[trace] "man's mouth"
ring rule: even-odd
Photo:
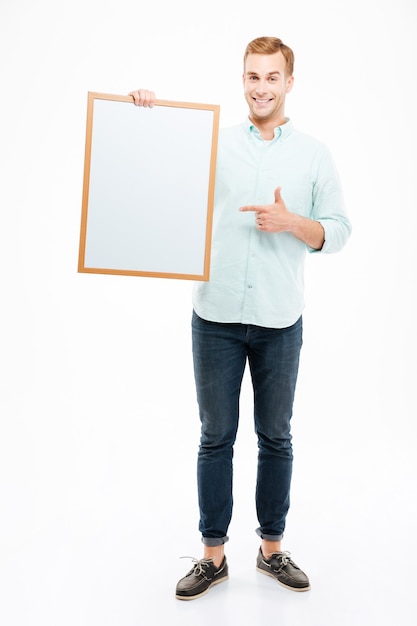
[[[254,98],[255,102],[262,104],[265,104],[269,102],[271,100],[269,99],[262,99]]]

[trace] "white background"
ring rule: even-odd
[[[156,4],[127,0],[42,1],[2,0],[0,11],[1,105],[0,130],[1,287],[0,470],[0,620],[5,626],[183,624],[277,623],[289,625],[412,624],[416,613],[416,479],[416,173],[416,3],[412,0],[295,0],[291,2],[231,0],[220,4],[162,0]],[[308,257],[305,336],[293,428],[296,459],[292,503],[284,546],[309,573],[314,588],[307,594],[291,594],[253,571],[257,545],[253,492],[256,458],[249,379],[245,379],[240,432],[236,446],[235,510],[228,547],[231,580],[195,603],[181,603],[174,599],[175,582],[191,565],[178,556],[201,556],[195,488],[195,461],[199,432],[190,349],[191,282],[185,281],[77,274],[87,96],[87,90],[124,94],[139,86],[153,88],[159,98],[221,104],[221,125],[240,122],[247,113],[241,87],[242,55],[248,41],[260,35],[279,35],[296,53],[295,86],[287,101],[287,112],[298,128],[325,140],[337,161],[354,230],[347,247],[337,255]]]

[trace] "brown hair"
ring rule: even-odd
[[[292,77],[294,68],[294,54],[291,48],[284,44],[281,39],[274,37],[260,37],[251,41],[247,46],[244,55],[244,64],[245,66],[246,59],[249,54],[273,54],[280,51],[284,56],[286,63],[287,75]]]

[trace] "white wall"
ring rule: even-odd
[[[160,98],[220,103],[223,124],[240,122],[247,113],[241,90],[242,54],[247,41],[262,34],[279,36],[296,50],[295,86],[288,99],[287,112],[298,128],[327,142],[337,160],[354,229],[350,242],[340,255],[308,258],[305,338],[294,424],[296,455],[293,525],[301,533],[327,519],[338,502],[339,522],[347,503],[361,514],[352,517],[349,531],[381,543],[395,535],[398,548],[406,540],[415,552],[415,519],[409,493],[402,492],[403,478],[415,472],[416,230],[416,3],[412,0],[295,0],[291,2],[232,0],[220,4],[161,0],[156,5],[130,0],[84,0],[83,4],[48,0],[3,0],[0,8],[1,108],[0,124],[1,298],[0,355],[0,573],[10,601],[20,602],[22,586],[29,594],[28,608],[40,602],[27,591],[41,561],[42,575],[57,606],[64,593],[56,579],[78,555],[91,554],[98,536],[107,538],[103,561],[118,551],[120,536],[145,538],[145,546],[133,545],[133,555],[151,552],[155,534],[177,537],[169,556],[199,549],[194,473],[198,431],[189,337],[191,283],[182,281],[77,274],[87,90],[125,94],[139,86],[152,87]],[[245,386],[241,431],[236,451],[237,471],[247,472],[247,482],[236,487],[238,512],[250,533],[256,525],[249,486],[253,483],[255,446],[252,435],[250,389]],[[297,521],[297,506],[306,511],[307,519]],[[309,519],[311,502],[321,505]],[[330,513],[328,491],[333,494]]]

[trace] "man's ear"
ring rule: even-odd
[[[292,76],[287,79],[286,92],[287,93],[288,93],[292,90],[294,82],[294,76]]]

